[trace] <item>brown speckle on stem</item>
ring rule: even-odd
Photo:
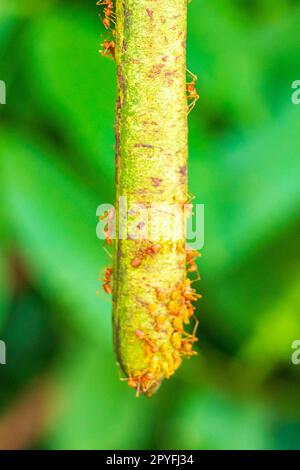
[[[152,10],[148,8],[147,7],[146,11],[148,15],[152,20],[153,17],[153,10]]]
[[[152,185],[156,187],[160,186],[160,185],[162,181],[162,179],[155,177],[151,177]]]

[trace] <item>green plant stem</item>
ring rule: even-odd
[[[117,67],[118,93],[116,116],[116,190],[117,226],[120,219],[119,196],[126,196],[128,208],[135,204],[142,204],[147,207],[156,203],[173,205],[171,216],[173,221],[187,199],[187,114],[186,79],[186,0],[116,0],[115,58]],[[159,253],[143,257],[141,266],[135,267],[131,264],[153,240],[144,241],[120,238],[118,228],[114,262],[113,318],[114,341],[119,363],[131,385],[147,395],[151,395],[159,386],[162,380],[171,376],[180,364],[181,356],[176,343],[177,336],[169,310],[172,292],[186,279],[186,259],[184,234],[177,242],[170,234],[167,218],[163,213],[160,218],[161,230]],[[139,225],[142,219],[141,214],[131,212],[130,224]]]

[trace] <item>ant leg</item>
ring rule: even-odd
[[[104,50],[99,50],[99,52],[100,52],[102,56],[114,61],[114,59],[111,53],[107,51],[108,52],[102,51]]]
[[[107,53],[107,54],[102,53],[102,57],[103,56],[111,60],[115,61],[115,60],[111,53]]]
[[[111,23],[112,22],[116,27],[116,20],[115,22],[116,17],[114,20],[110,15],[109,19]]]
[[[197,101],[198,101],[199,97],[198,95],[197,97],[193,98],[193,100],[188,106],[188,114],[193,110],[195,106]]]
[[[196,75],[190,71],[190,70],[186,68],[186,72],[190,75],[194,83],[198,80],[198,79],[197,75]]]
[[[187,203],[189,204],[194,200],[196,196],[194,194],[188,193],[188,199]]]
[[[197,276],[196,278],[191,280],[191,284],[192,284],[201,280],[201,277],[199,273],[199,271],[197,268]]]
[[[130,376],[128,377],[122,377],[123,371],[122,371],[119,363],[117,361],[116,365],[118,366],[117,370],[119,379],[121,381],[126,381],[130,380],[131,377]]]
[[[98,289],[96,292],[96,293],[99,297],[100,299],[105,301],[106,302],[111,303],[111,299],[110,299],[106,296],[104,296],[102,289]]]
[[[107,255],[112,259],[112,255],[108,249],[107,249],[104,245],[103,243],[103,248]]]
[[[195,98],[188,106],[188,115],[194,108],[196,103]]]
[[[190,114],[190,113],[194,107],[195,105],[195,104],[193,101],[192,103],[188,105],[188,113],[186,114]]]
[[[194,315],[195,321],[195,323],[193,331],[193,336],[196,337],[197,329],[198,331],[199,322],[198,318],[195,316]]]
[[[184,330],[182,334],[186,336],[187,339],[191,340],[191,342],[195,342],[198,341],[198,337],[197,339],[194,333],[194,332],[191,334],[185,331]],[[194,329],[195,331],[195,328]]]

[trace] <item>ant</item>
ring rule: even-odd
[[[196,258],[197,258],[202,255],[195,250],[188,250],[186,254],[186,260],[188,268],[188,272],[198,272],[198,268],[196,263],[195,262]]]
[[[175,349],[180,350],[182,345],[181,334],[179,332],[175,332],[172,336],[172,338],[171,340],[173,345]]]
[[[115,42],[113,41],[105,40],[103,44],[102,43],[103,49],[99,51],[104,57],[108,57],[111,55],[114,60],[115,56]]]
[[[103,283],[103,290],[108,294],[112,294],[111,277],[113,272],[113,268],[111,267],[107,267],[104,274],[104,278],[102,279]]]
[[[156,287],[155,288],[156,298],[160,301],[165,301],[167,298],[167,294],[163,289]]]
[[[198,341],[198,337],[197,339],[196,334],[198,329],[199,323],[199,321],[195,315],[193,315],[195,322],[192,334],[189,333],[185,331],[182,332],[182,334],[186,336],[186,338],[190,339],[191,343],[192,342]]]
[[[151,388],[155,382],[153,374],[149,372],[136,371],[135,376],[135,377],[130,376],[127,378],[122,378],[119,380],[123,381],[127,381],[129,387],[136,389],[136,397],[139,397],[141,392],[143,393],[147,393]]]
[[[131,266],[135,268],[140,266],[143,260],[146,256],[152,256],[158,253],[161,249],[161,245],[157,244],[151,244],[151,245],[145,248],[140,250],[136,258],[133,259],[131,263]]]
[[[190,104],[189,102],[188,109],[188,114],[191,112],[199,98],[199,94],[197,92],[196,88],[196,84],[198,77],[190,71],[187,68],[187,73],[191,76],[192,80],[191,82],[187,82],[186,88],[187,94],[187,98],[188,100],[192,100]]]
[[[186,259],[187,267],[187,271],[191,273],[196,273],[196,275],[197,277],[190,282],[193,283],[199,281],[201,278],[199,272],[198,267],[195,261],[196,259],[197,258],[201,256],[201,254],[197,251],[188,249],[186,252]]]
[[[114,6],[112,1],[110,0],[97,0],[99,1],[95,4],[98,6],[105,6],[105,9],[104,7],[103,12],[105,16],[103,20],[102,21],[106,29],[109,29],[111,25],[111,22],[115,23],[114,18],[115,20],[115,14],[113,11]]]
[[[154,352],[158,349],[157,348],[152,340],[148,338],[142,330],[137,329],[135,332],[136,335],[138,339],[143,340],[148,347],[149,347],[152,352]]]
[[[188,339],[184,339],[183,341],[182,339],[182,346],[181,350],[182,354],[189,357],[190,356],[197,355],[197,352],[192,349],[193,347],[193,342]]]
[[[175,316],[172,323],[174,328],[177,332],[182,333],[184,330],[184,325],[183,327],[184,319],[182,316]]]
[[[163,327],[165,323],[166,319],[163,315],[158,315],[155,319],[155,330],[158,332],[160,332]]]
[[[201,296],[201,295],[196,293],[195,288],[194,290],[191,286],[191,281],[188,279],[183,283],[182,288],[182,294],[185,300],[188,301],[195,301],[202,297]]]

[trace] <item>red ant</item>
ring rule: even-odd
[[[102,21],[106,29],[109,29],[112,21],[114,24],[115,22],[113,18],[115,18],[115,14],[113,11],[114,6],[112,1],[110,0],[97,0],[99,1],[95,4],[98,6],[105,6],[105,9],[104,7],[103,12],[105,16],[103,20]]]
[[[192,100],[190,104],[188,106],[188,113],[190,113],[194,107],[196,103],[199,98],[199,94],[197,92],[196,88],[197,76],[191,72],[187,69],[187,73],[191,76],[192,80],[192,81],[187,83],[186,88],[187,94],[188,92],[187,98],[188,100]]]
[[[136,335],[138,339],[143,340],[148,347],[149,347],[151,352],[156,352],[157,348],[152,340],[146,336],[146,335],[142,330],[138,329],[135,332]]]
[[[111,55],[113,59],[114,57],[115,59],[115,42],[113,41],[105,40],[103,44],[102,43],[103,48],[104,49],[100,51],[103,56],[108,57]]]
[[[131,265],[133,267],[139,267],[146,256],[152,256],[155,254],[159,253],[159,252],[161,249],[161,245],[157,244],[151,244],[151,245],[144,249],[141,249],[139,252],[137,257],[132,260]]]
[[[182,354],[189,357],[190,356],[197,355],[197,352],[192,349],[193,347],[193,342],[187,339],[183,339],[185,340],[182,340],[182,346],[181,350]]]
[[[155,379],[153,373],[149,372],[136,371],[134,377],[130,376],[127,378],[122,378],[119,380],[123,381],[127,381],[129,387],[136,389],[136,396],[139,397],[141,392],[147,394],[151,388],[155,383]]]
[[[200,297],[201,299],[201,295],[196,293],[195,288],[194,290],[191,286],[191,281],[188,279],[187,279],[183,282],[182,287],[182,295],[186,301],[197,301]]]
[[[102,278],[103,284],[103,290],[108,294],[112,294],[111,278],[113,271],[114,270],[110,267],[106,268],[103,280]]]
[[[195,261],[199,256],[201,256],[199,252],[195,250],[187,250],[186,255],[186,261],[188,268],[188,272],[197,272],[198,274],[198,269],[197,265]]]

